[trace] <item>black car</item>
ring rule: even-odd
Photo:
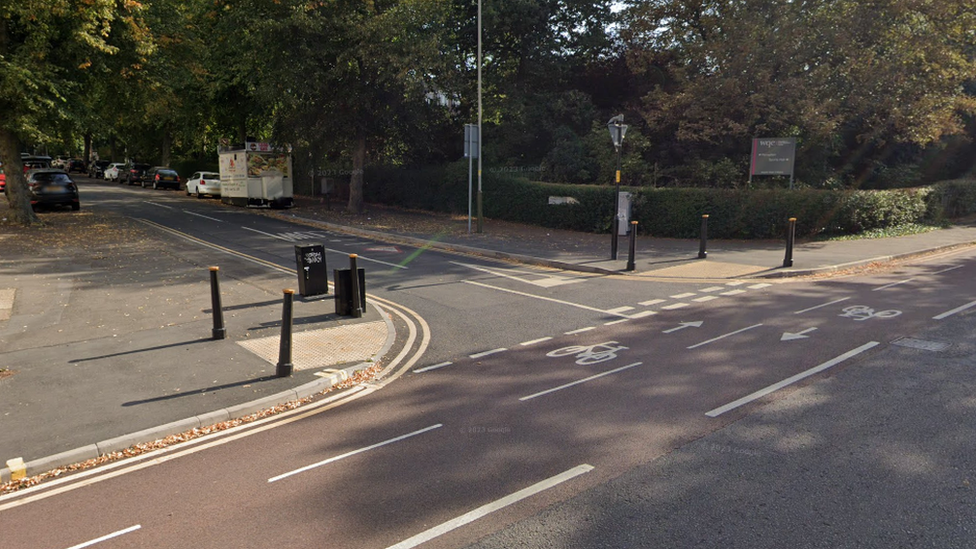
[[[68,173],[77,172],[82,174],[86,173],[86,165],[84,161],[80,159],[72,159],[67,162],[67,166],[66,170]]]
[[[141,183],[143,187],[151,185],[153,189],[168,187],[179,190],[180,186],[180,179],[178,173],[174,170],[169,168],[158,166],[149,170]]]
[[[29,199],[32,207],[47,205],[61,205],[70,206],[72,210],[80,210],[80,204],[78,188],[65,170],[47,168],[32,170],[27,174],[27,182],[29,190]]]
[[[92,162],[88,170],[88,175],[93,178],[100,179],[104,177],[104,171],[111,163],[110,161],[98,160],[99,161]]]
[[[146,173],[151,167],[151,165],[142,163],[129,163],[120,171],[119,178],[120,182],[125,181],[128,185],[141,184],[145,181]]]

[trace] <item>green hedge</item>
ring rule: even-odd
[[[633,194],[633,220],[639,221],[640,233],[664,237],[693,238],[699,235],[702,214],[709,214],[709,236],[713,238],[757,239],[782,237],[790,217],[797,218],[797,236],[855,234],[859,232],[976,213],[976,181],[950,181],[923,188],[869,191],[793,190],[746,190],[691,188],[621,188]],[[586,232],[608,232],[611,225],[614,187],[533,182],[507,173],[484,172],[482,179],[484,215],[490,218]],[[385,168],[367,170],[366,201],[426,210],[459,213],[467,212],[468,181],[467,166],[465,162],[442,167],[417,170]],[[549,197],[571,197],[575,204],[550,205]]]

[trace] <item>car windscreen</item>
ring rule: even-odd
[[[61,173],[38,173],[33,175],[32,179],[38,182],[42,182],[48,184],[67,184],[72,182],[68,175]]]
[[[178,173],[172,170],[159,170],[158,169],[157,174],[163,176],[169,176],[178,177]]]
[[[206,172],[202,174],[202,178],[205,179],[214,179],[219,180],[221,176],[217,173]]]

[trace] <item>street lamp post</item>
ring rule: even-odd
[[[483,233],[483,206],[482,183],[482,157],[481,142],[483,117],[482,112],[482,1],[478,0],[477,27],[478,38],[477,43],[477,63],[478,127],[477,133],[478,137],[478,149],[477,153],[478,159],[478,167],[477,171],[478,179],[477,202],[477,233]]]
[[[612,222],[611,259],[616,261],[618,248],[619,218],[620,185],[621,179],[621,149],[623,140],[628,127],[623,121],[623,115],[621,114],[610,119],[608,123],[608,128],[616,151],[617,165],[615,176],[615,184],[614,205]]]

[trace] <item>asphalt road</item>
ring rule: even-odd
[[[115,547],[262,547],[286,545],[341,547],[458,547],[477,542],[484,547],[714,547],[965,546],[972,532],[972,372],[973,251],[944,255],[882,275],[817,282],[665,285],[592,277],[546,287],[527,282],[579,276],[462,259],[427,251],[400,268],[378,269],[371,290],[420,312],[430,322],[434,341],[427,363],[386,387],[361,389],[340,406],[304,410],[166,452],[0,498],[0,524],[5,548],[98,546]],[[244,217],[154,193],[152,203],[129,207],[132,215],[270,260],[294,257],[282,235],[302,232],[277,220],[249,216],[233,229],[217,224]],[[338,252],[368,252],[377,243],[318,233]]]

